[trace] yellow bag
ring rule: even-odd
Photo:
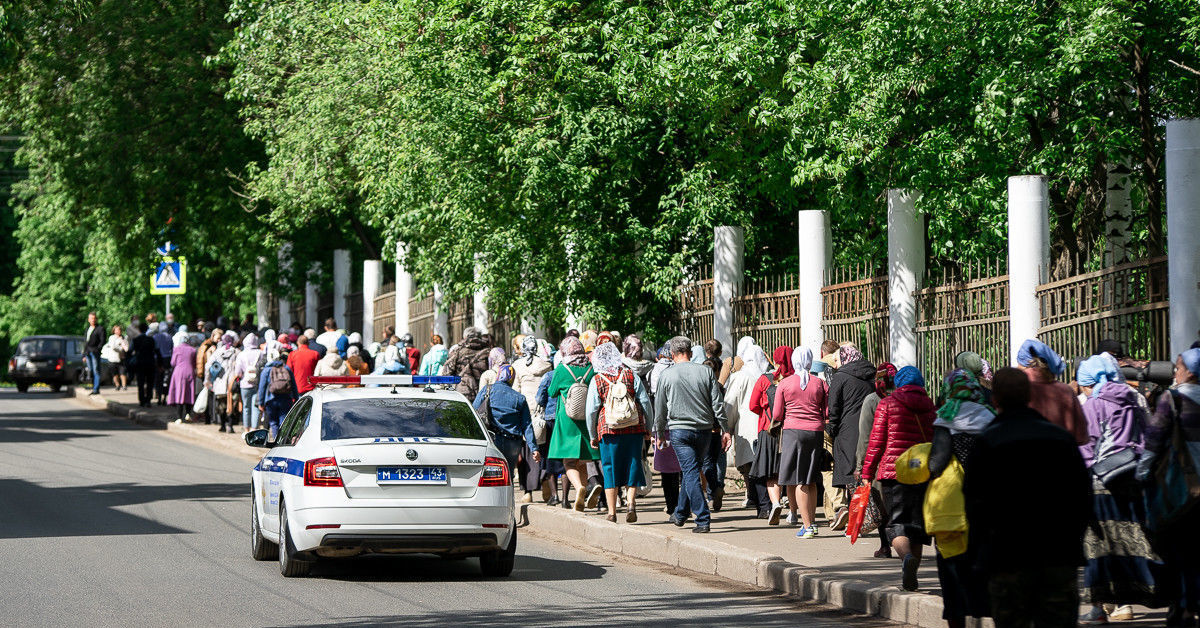
[[[896,478],[900,483],[909,484],[922,484],[930,479],[929,460],[932,443],[922,443],[913,446],[906,450],[896,459],[895,466]]]
[[[964,476],[964,469],[955,456],[951,458],[950,463],[941,475],[929,483],[923,506],[923,514],[925,531],[937,540],[937,549],[942,556],[948,558],[964,553],[967,548],[967,534],[968,526],[965,510],[965,499],[962,491]]]

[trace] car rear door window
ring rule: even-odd
[[[422,399],[369,398],[329,402],[322,405],[321,440],[333,440],[359,438],[413,437],[436,437],[486,440],[482,430],[470,406],[464,402],[444,399]]]
[[[50,338],[33,338],[23,340],[19,343],[17,353],[24,356],[63,356],[63,340]]]

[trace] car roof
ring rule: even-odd
[[[29,340],[48,339],[54,339],[58,340],[65,339],[83,339],[83,336],[67,335],[35,335],[31,336],[22,337],[21,341]]]
[[[431,392],[426,392],[424,387],[418,386],[382,386],[378,387],[340,388],[328,388],[318,387],[310,394],[316,402],[324,403],[357,399],[380,398],[411,399],[427,400],[432,399],[455,401],[470,403],[465,396],[455,390],[435,389]]]

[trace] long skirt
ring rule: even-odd
[[[781,486],[821,484],[820,460],[823,442],[823,432],[814,430],[782,429],[779,480]]]
[[[599,451],[591,447],[587,427],[584,422],[567,418],[559,417],[555,422],[554,430],[551,435],[549,455],[549,459],[561,459],[568,460],[575,459],[590,461],[599,459]]]
[[[1085,532],[1084,547],[1086,562],[1081,598],[1087,603],[1138,604],[1152,607],[1161,604],[1160,591],[1155,575],[1160,573],[1161,560],[1152,548],[1144,527],[1146,520],[1145,504],[1139,487],[1131,482],[1119,487],[1113,493],[1093,477],[1093,513],[1103,537],[1090,528]]]
[[[931,538],[925,533],[923,518],[923,506],[928,483],[913,485],[901,483],[893,479],[880,480],[882,494],[888,510],[888,531],[889,541],[901,536],[908,538],[913,543],[927,545],[931,544]]]
[[[752,478],[767,480],[777,480],[779,475],[780,459],[778,439],[767,430],[760,431],[754,444],[754,458],[748,475]]]
[[[644,434],[607,434],[600,439],[600,450],[604,488],[641,487],[647,484],[641,463],[643,452],[642,444],[644,440]]]

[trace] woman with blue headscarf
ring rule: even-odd
[[[1055,379],[1065,373],[1066,365],[1059,355],[1043,342],[1033,339],[1027,339],[1018,350],[1017,366],[1026,373],[1031,385],[1029,407],[1035,410],[1050,422],[1063,428],[1073,435],[1078,445],[1085,445],[1089,439],[1085,417],[1077,397],[1068,385]]]
[[[1138,401],[1138,393],[1119,379],[1117,361],[1107,352],[1085,359],[1078,368],[1076,380],[1087,400],[1083,405],[1090,441],[1079,448],[1085,463],[1092,470],[1093,514],[1100,534],[1090,527],[1085,534],[1086,560],[1082,600],[1092,604],[1092,608],[1079,619],[1081,624],[1104,623],[1108,618],[1102,604],[1156,606],[1156,585],[1150,567],[1159,561],[1150,547],[1143,526],[1146,520],[1142,489],[1135,479],[1135,471],[1143,449],[1144,433],[1148,416]]]
[[[917,444],[931,442],[935,417],[934,405],[927,393],[923,376],[914,366],[906,366],[898,370],[893,380],[896,389],[879,403],[864,459],[861,477],[866,484],[878,478],[889,516],[888,533],[893,549],[902,560],[902,588],[912,592],[918,588],[917,573],[922,553],[922,546],[930,543],[930,537],[925,533],[922,509],[927,484],[904,484],[897,481],[896,461],[905,451]]]

